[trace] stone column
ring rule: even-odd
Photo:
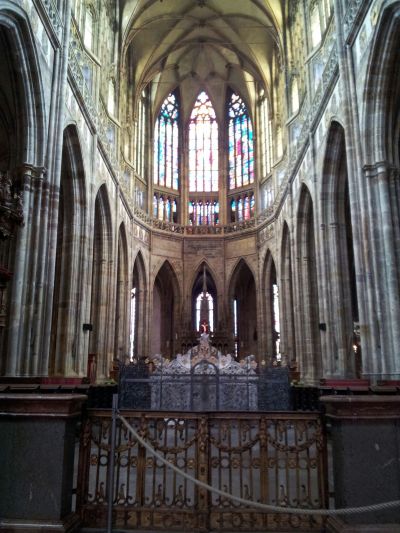
[[[0,394],[0,456],[2,460],[2,470],[0,478],[0,530],[40,532],[45,529],[49,532],[71,532],[79,526],[79,517],[71,512],[73,479],[76,423],[81,413],[82,402],[87,398],[83,395],[63,394]]]
[[[399,454],[400,432],[399,420],[400,412],[400,396],[372,396],[329,396],[320,398],[326,407],[327,416],[331,423],[332,445],[332,461],[334,482],[335,508],[359,507],[396,500],[400,500],[400,461]],[[392,509],[329,518],[326,532],[337,533],[375,532],[400,532],[400,506]]]

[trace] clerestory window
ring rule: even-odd
[[[189,192],[207,192],[218,191],[218,125],[215,112],[209,97],[206,92],[202,91],[198,96],[193,108],[190,118],[189,127]]]
[[[228,107],[229,123],[228,129],[229,133],[229,187],[231,190],[236,188],[245,186],[254,183],[254,160],[253,131],[252,124],[245,103],[239,95],[232,93],[230,99]]]
[[[179,184],[179,106],[177,97],[175,93],[171,93],[167,97],[162,105],[155,125],[154,158],[154,184],[157,186],[178,190]]]

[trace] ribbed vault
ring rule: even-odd
[[[250,109],[255,101],[257,87],[267,91],[271,84],[273,59],[281,56],[280,31],[282,18],[281,3],[258,0],[127,0],[123,7],[123,61],[130,75],[130,81],[136,88],[137,95],[151,83],[151,93],[154,113],[156,112],[167,94],[176,87],[180,86],[183,114],[186,118],[200,88],[205,88],[216,104],[225,96],[226,85],[230,85],[246,99]]]

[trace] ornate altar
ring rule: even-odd
[[[184,354],[177,354],[176,358],[169,360],[159,355],[146,359],[127,364],[120,364],[120,407],[139,408],[158,410],[179,411],[250,411],[257,410],[258,402],[258,376],[256,372],[257,364],[252,355],[237,363],[230,354],[224,355],[212,346],[208,334],[204,332],[200,338],[200,343]]]
[[[151,409],[189,411],[256,410],[258,402],[257,395],[257,378],[256,370],[257,364],[252,356],[238,362],[234,360],[230,354],[224,355],[211,345],[208,333],[203,333],[200,338],[200,343],[185,354],[178,354],[174,360],[168,361],[159,356],[152,358],[155,368],[150,378],[151,388]]]

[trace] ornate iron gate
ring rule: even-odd
[[[141,435],[168,460],[187,473],[220,489],[248,500],[307,509],[325,507],[327,502],[325,467],[325,441],[320,417],[315,414],[249,413],[227,414],[124,412],[124,415]],[[118,424],[116,444],[113,524],[117,528],[146,530],[203,531],[322,531],[323,519],[317,516],[265,513],[251,507],[234,503],[197,487],[160,463],[132,438],[124,427]],[[110,446],[111,415],[109,411],[92,410],[83,427],[80,455],[77,503],[84,527],[105,527],[107,513],[106,492]]]

